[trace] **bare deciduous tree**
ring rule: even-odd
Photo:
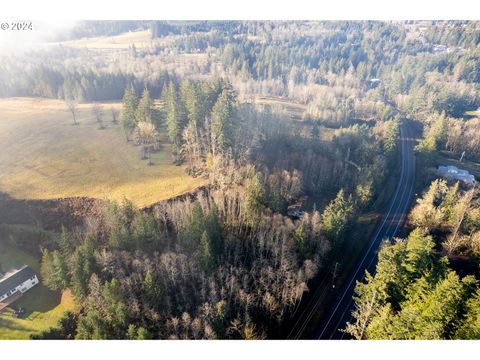
[[[105,127],[103,123],[103,110],[100,104],[96,103],[95,103],[92,108],[92,113],[93,113],[98,124],[99,125],[99,129],[104,129]]]
[[[149,159],[149,165],[153,165],[152,164],[150,153],[158,149],[159,145],[159,135],[153,124],[148,122],[139,122],[135,128],[134,137],[135,143],[142,146],[142,159]]]
[[[78,125],[77,119],[78,110],[77,103],[76,101],[71,99],[67,99],[66,102],[67,109],[71,112],[73,120],[73,124],[76,125]]]
[[[112,107],[111,110],[112,120],[112,124],[114,124],[114,125],[118,124],[118,119],[119,111],[116,109]]]
[[[200,160],[200,152],[199,143],[197,139],[197,134],[195,126],[192,122],[183,130],[183,137],[184,143],[182,147],[182,151],[184,151],[189,163],[190,170],[195,174],[195,169],[201,167]]]

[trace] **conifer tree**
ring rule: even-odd
[[[228,89],[224,88],[219,96],[212,109],[211,137],[212,147],[212,152],[214,156],[222,154],[233,144],[233,129],[234,101]]]
[[[324,234],[333,245],[336,245],[339,241],[343,240],[354,211],[353,201],[351,197],[346,197],[342,189],[340,190],[336,197],[325,209],[322,215],[322,229]]]
[[[384,148],[387,154],[393,154],[395,151],[397,147],[398,142],[400,133],[400,118],[396,116],[395,120],[391,121],[390,127],[389,127],[386,138],[384,142]]]
[[[154,108],[154,104],[150,96],[149,91],[145,88],[143,92],[137,108],[135,112],[135,119],[136,123],[145,122],[155,124]]]
[[[45,249],[42,254],[41,273],[42,278],[43,282],[49,289],[54,290],[60,290],[64,289],[68,286],[69,282],[68,275],[68,267],[65,259],[57,250],[50,252]]]
[[[166,110],[167,116],[166,120],[167,124],[167,131],[169,138],[172,143],[173,147],[173,153],[176,161],[180,161],[181,157],[181,150],[183,142],[182,135],[186,124],[184,117],[182,113],[181,105],[179,103],[175,85],[171,82],[167,89],[165,98],[166,102]]]
[[[213,259],[211,240],[206,230],[205,230],[202,235],[200,241],[200,260],[203,270],[208,273],[213,269],[214,265],[214,257]]]
[[[204,117],[204,107],[205,103],[204,101],[201,87],[195,83],[192,83],[186,80],[183,80],[181,86],[181,98],[186,110],[186,115],[189,123],[193,123],[196,129],[199,127],[202,122],[202,118]]]
[[[130,141],[130,136],[133,131],[135,127],[135,116],[136,112],[137,100],[135,90],[131,84],[130,86],[126,88],[123,98],[123,106],[121,111],[120,118],[121,124],[125,134],[127,141]]]

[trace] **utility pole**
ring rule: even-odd
[[[333,273],[332,282],[332,287],[334,290],[335,286],[335,281],[337,274],[337,272],[339,264],[340,263],[336,262],[335,265]]]

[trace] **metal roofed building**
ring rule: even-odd
[[[466,170],[460,169],[454,166],[448,165],[450,166],[439,166],[437,172],[437,174],[445,178],[452,180],[458,180],[464,182],[465,184],[472,185],[475,183],[475,177]]]

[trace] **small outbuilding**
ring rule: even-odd
[[[289,205],[287,209],[287,215],[292,218],[297,219],[301,218],[304,215],[304,211],[302,211],[302,205],[300,204],[292,204],[294,205]]]

